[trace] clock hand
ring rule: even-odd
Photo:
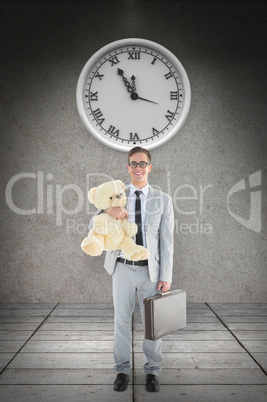
[[[158,104],[158,103],[141,97],[135,92],[132,92],[131,95],[131,99],[134,100],[140,99],[151,103]]]
[[[131,81],[132,79],[132,84],[133,92],[137,91],[136,90],[135,80],[135,76],[133,75],[132,74]]]
[[[121,77],[122,76],[124,83],[127,88],[128,92],[132,92],[131,93],[133,92],[133,88],[132,87],[125,77],[124,78],[123,72],[124,71],[118,68],[118,73]]]
[[[140,99],[151,103],[157,104],[159,104],[155,102],[138,96],[138,94],[134,91],[136,90],[135,83],[135,77],[133,74],[131,78],[132,82],[132,87],[130,84],[126,78],[125,78],[123,74],[123,70],[122,70],[118,68],[118,73],[121,77],[122,76],[124,83],[127,88],[128,92],[132,93],[131,94],[131,99],[134,100]]]

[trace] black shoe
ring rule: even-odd
[[[148,374],[147,376],[146,374],[146,391],[151,392],[159,392],[160,388],[160,385],[157,379],[157,376],[152,374]]]
[[[113,385],[113,390],[116,391],[121,392],[126,390],[128,385],[129,379],[129,375],[122,373],[118,373]]]

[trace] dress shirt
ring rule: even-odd
[[[145,217],[146,205],[149,188],[149,184],[148,184],[144,187],[140,189],[135,187],[132,183],[129,189],[129,193],[127,199],[126,210],[127,210],[129,214],[128,219],[130,222],[135,222],[135,206],[136,196],[135,191],[143,191],[140,195],[141,203],[141,210],[142,228],[143,242],[143,246],[146,247],[146,241],[144,229],[145,227]],[[123,258],[125,258],[125,257],[122,252],[121,252],[119,256]]]

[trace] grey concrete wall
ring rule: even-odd
[[[174,1],[128,1],[63,3],[1,3],[1,62],[0,66],[1,104],[1,244],[0,301],[46,302],[59,301],[104,302],[111,301],[111,279],[103,268],[103,256],[91,259],[81,251],[80,244],[87,231],[87,224],[94,209],[86,200],[87,189],[111,178],[120,179],[128,183],[126,154],[109,149],[93,138],[85,129],[77,113],[75,95],[77,80],[83,65],[96,50],[111,41],[127,37],[141,37],[158,42],[171,50],[183,64],[188,74],[192,89],[192,105],[188,119],[179,134],[164,146],[153,151],[153,165],[149,182],[172,195],[175,208],[175,244],[173,289],[180,288],[186,289],[189,301],[236,302],[266,302],[267,273],[266,268],[266,139],[266,6],[262,3],[227,2],[219,5],[213,3],[178,3]],[[13,180],[12,197],[6,201],[5,195]],[[31,210],[32,214],[22,215],[16,209]],[[30,175],[15,181],[19,176],[26,173]]]

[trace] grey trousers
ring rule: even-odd
[[[131,366],[131,329],[132,315],[135,308],[136,292],[137,294],[141,312],[143,325],[144,325],[144,314],[143,299],[147,297],[153,296],[158,294],[157,288],[158,282],[151,282],[147,266],[134,266],[117,262],[115,270],[112,276],[113,284],[114,323],[114,348],[115,372],[120,373],[129,374]],[[160,370],[160,364],[162,360],[162,340],[152,341],[143,338],[143,351],[147,361],[144,365],[144,370],[145,374],[151,374],[158,375]]]

